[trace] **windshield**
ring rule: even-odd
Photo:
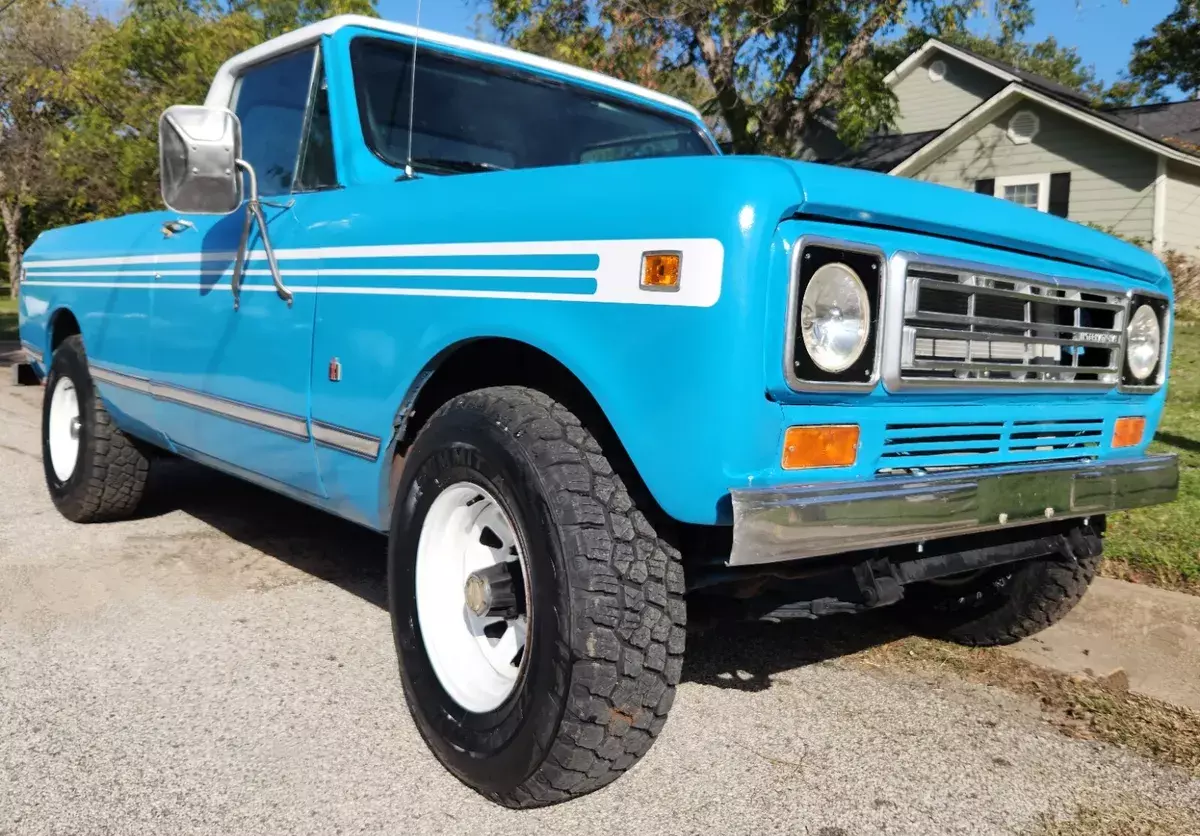
[[[417,58],[413,153],[417,168],[444,174],[600,162],[646,157],[711,155],[717,153],[696,124],[681,116],[641,107],[590,90],[521,71],[422,50]],[[403,168],[408,156],[412,46],[393,41],[358,37],[351,44],[351,60],[364,138],[373,152],[389,164]]]

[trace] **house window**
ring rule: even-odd
[[[1043,212],[1048,211],[1050,195],[1050,174],[1019,175],[995,178],[995,196]]]

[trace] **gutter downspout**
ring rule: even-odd
[[[1157,171],[1154,183],[1153,230],[1152,246],[1156,255],[1162,256],[1166,248],[1165,234],[1167,211],[1167,161],[1165,157],[1160,155],[1157,159]]]

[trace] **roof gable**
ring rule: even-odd
[[[950,56],[984,71],[1005,82],[1024,84],[1049,95],[1086,106],[1090,101],[1082,92],[1037,74],[1025,71],[1006,63],[980,55],[964,48],[950,45],[936,39],[929,39],[884,78],[890,88],[922,64],[923,60],[932,50]]]
[[[1159,139],[1132,128],[1120,118],[1105,112],[1064,103],[1057,98],[1014,81],[997,94],[963,117],[914,153],[891,169],[891,174],[904,175],[919,171],[989,122],[997,115],[1012,106],[1015,101],[1029,100],[1164,157],[1200,168],[1200,158],[1187,153]]]

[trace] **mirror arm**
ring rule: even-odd
[[[248,258],[249,236],[252,222],[257,222],[274,285],[279,297],[288,303],[289,307],[293,304],[294,294],[283,283],[281,273],[269,237],[266,219],[262,211],[262,203],[259,197],[257,178],[252,166],[244,160],[237,159],[236,166],[247,174],[250,192],[246,207],[246,212],[233,273],[232,284],[235,311],[240,307],[240,296],[242,280],[245,272],[245,263]]]

